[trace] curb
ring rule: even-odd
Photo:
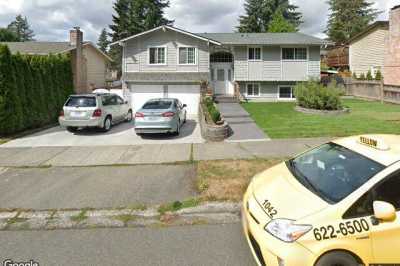
[[[175,212],[167,212],[163,214],[159,213],[157,206],[141,210],[125,208],[121,209],[99,209],[93,210],[89,209],[73,210],[49,210],[37,211],[33,210],[19,211],[0,211],[0,231],[37,230],[54,230],[77,229],[112,228],[121,228],[128,227],[132,228],[139,227],[158,227],[188,225],[203,224],[221,224],[236,223],[240,221],[240,204],[227,202],[207,202],[195,207],[179,210]]]

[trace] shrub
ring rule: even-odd
[[[295,88],[295,94],[297,101],[298,105],[305,108],[323,110],[338,110],[342,109],[342,104],[340,96],[342,95],[342,91],[336,88],[336,84],[334,82],[325,87],[317,81],[308,81],[306,82],[298,83]]]
[[[205,97],[204,103],[210,118],[215,123],[219,122],[221,119],[221,115],[219,111],[216,107],[212,99],[213,98],[208,97],[206,99]]]
[[[356,72],[353,72],[352,77],[354,79],[358,79]]]
[[[364,73],[361,73],[359,77],[359,80],[366,80],[366,77]]]
[[[369,80],[373,80],[372,74],[370,69],[367,73],[366,79]]]
[[[379,80],[378,81],[382,80],[383,76],[382,78],[382,74],[380,70],[378,70],[375,76],[375,80]]]

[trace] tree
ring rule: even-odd
[[[328,4],[330,5],[330,13],[327,28],[325,32],[329,36],[330,40],[335,42],[339,44],[344,44],[352,37],[364,30],[371,22],[375,20],[380,13],[377,9],[372,8],[373,3],[371,3],[366,0],[328,0]]]
[[[9,30],[6,28],[0,28],[0,42],[18,42],[19,40],[18,36],[13,32]]]
[[[107,53],[109,44],[108,35],[106,29],[104,28],[101,33],[98,40],[97,45],[102,52]]]
[[[297,31],[295,26],[285,19],[281,10],[280,9],[276,11],[269,25],[269,29],[268,32],[276,33],[280,33],[295,32]]]
[[[294,26],[296,32],[298,30],[298,26],[302,23],[301,18],[302,16],[300,12],[296,12],[298,7],[289,3],[289,0],[246,0],[244,6],[246,15],[240,16],[239,21],[240,24],[237,28],[239,32],[268,32],[272,21],[278,10],[280,10],[284,19]]]
[[[379,69],[376,73],[375,77],[376,78],[374,79],[379,81],[383,79],[382,74],[382,73]]]
[[[35,36],[33,30],[30,29],[30,26],[26,17],[22,17],[22,15],[18,15],[15,20],[8,25],[8,30],[9,30],[15,34],[21,42],[32,41],[34,41],[33,37]]]
[[[113,6],[115,13],[112,18],[113,24],[109,26],[111,31],[110,36],[113,42],[118,41],[122,39],[142,32],[163,25],[172,25],[173,21],[169,20],[164,17],[164,9],[169,7],[169,0],[117,0]],[[114,67],[120,69],[122,56],[121,53],[121,47],[116,45],[110,48],[110,54],[114,61]]]

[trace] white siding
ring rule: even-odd
[[[125,71],[130,72],[209,72],[209,49],[207,42],[172,31],[164,32],[162,30],[139,37],[138,38],[127,41],[124,55],[126,67]],[[167,58],[166,65],[148,65],[148,48],[151,46],[165,46],[167,49]],[[181,46],[189,46],[196,47],[196,65],[178,65],[178,48]]]
[[[366,74],[373,67],[383,67],[384,63],[385,47],[385,39],[388,38],[388,29],[378,28],[373,31],[359,39],[350,44],[349,54],[350,66],[350,70],[360,75],[362,73]]]
[[[308,60],[300,61],[281,61],[281,46],[263,46],[263,54],[262,61],[247,61],[247,47],[243,46],[239,47],[234,47],[234,61],[235,80],[240,81],[304,81],[311,77],[318,78],[320,77],[320,46],[308,46]]]

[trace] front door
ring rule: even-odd
[[[219,63],[217,64],[213,64],[211,70],[211,76],[212,82],[214,89],[214,93],[217,94],[224,95],[228,95],[233,93],[232,88],[233,73],[232,64],[230,63]]]

